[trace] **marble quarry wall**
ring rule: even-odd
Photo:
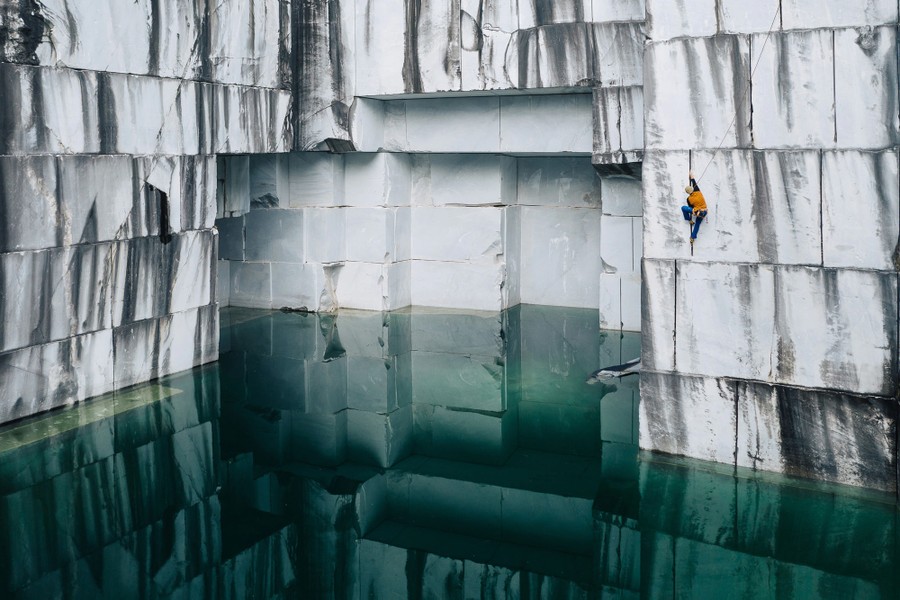
[[[341,308],[388,310],[411,305],[496,310],[522,303],[599,308],[603,327],[636,331],[640,329],[640,166],[643,144],[642,94],[643,2],[407,1],[340,1],[295,4],[295,151],[292,155],[230,156],[222,166],[220,299],[236,306],[322,310]]]
[[[0,422],[12,420],[210,361],[217,357],[218,324],[216,300],[216,154],[287,151],[292,144],[289,3],[273,0],[243,0],[225,3],[208,0],[90,0],[10,0],[0,4],[0,383]]]
[[[897,491],[898,347],[898,271],[900,267],[900,181],[898,177],[898,6],[896,1],[774,0],[752,3],[724,0],[646,0],[648,42],[644,58],[645,148],[643,168],[643,267],[644,287],[641,446],[652,450],[885,490]],[[686,227],[678,212],[688,170],[694,168],[711,209],[691,256]]]

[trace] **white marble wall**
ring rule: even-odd
[[[740,3],[693,0],[680,3],[648,0],[644,90],[646,150],[643,163],[644,336],[641,446],[660,451],[894,491],[897,444],[876,423],[896,424],[896,410],[888,401],[898,390],[898,250],[900,222],[897,146],[900,135],[896,49],[897,5],[884,0],[855,5],[833,1]],[[710,209],[691,254],[686,225],[679,211],[689,168],[696,173]],[[807,430],[795,425],[805,421],[830,424]],[[823,458],[814,465],[807,456]]]
[[[640,328],[640,184],[628,179],[600,179],[588,157],[513,157],[493,154],[307,153],[250,161],[250,173],[240,180],[256,181],[259,191],[237,188],[255,198],[266,189],[266,203],[233,202],[244,206],[246,215],[218,220],[221,237],[221,258],[228,261],[230,305],[274,308],[286,306],[315,311],[343,308],[386,310],[412,305],[496,311],[520,303],[602,308],[601,324],[609,328],[635,330]],[[225,160],[226,174],[233,162],[240,171],[246,161],[240,156]]]
[[[128,2],[12,2],[2,12],[4,39],[0,53],[0,222],[0,362],[3,366],[0,421],[16,419],[213,360],[217,357],[218,234],[214,228],[217,188],[223,194],[222,213],[242,212],[249,203],[249,162],[220,173],[228,185],[219,186],[215,153],[285,152],[292,146],[289,3],[272,0],[243,0],[231,3],[170,0]]]

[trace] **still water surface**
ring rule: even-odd
[[[598,332],[596,311],[523,306],[500,314],[448,312],[344,313],[334,317],[236,309],[222,310],[220,363],[0,429],[0,598],[899,598],[897,511],[891,497],[638,453],[638,379],[625,379],[612,386],[588,386],[584,377],[599,366],[622,362],[639,355],[639,335]]]

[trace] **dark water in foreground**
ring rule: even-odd
[[[597,332],[596,311],[521,307],[503,314],[343,313],[338,318],[231,309],[222,312],[222,355],[220,363],[0,429],[0,598],[775,598],[900,598],[898,514],[891,497],[727,470],[707,464],[656,457],[638,453],[638,379],[607,387],[584,385],[585,376],[597,367],[637,356],[640,336]]]

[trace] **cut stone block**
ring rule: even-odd
[[[826,267],[869,268],[887,270],[896,269],[900,237],[900,190],[896,184],[900,170],[897,152],[868,153],[852,151],[824,153],[823,158],[822,258]]]
[[[599,301],[601,329],[633,331],[641,331],[641,281],[639,273],[612,274],[606,273],[600,273],[600,296]]]
[[[461,11],[460,33],[461,39],[460,62],[461,76],[461,88],[466,91],[473,90],[512,89],[518,88],[518,31],[516,8],[511,1],[484,6],[475,4],[467,11],[465,7]],[[476,19],[480,14],[481,22]]]
[[[594,88],[594,121],[593,154],[607,155],[613,158],[620,156],[627,152],[638,152],[644,149],[643,87],[610,87],[608,88]]]
[[[284,307],[314,311],[319,309],[323,285],[323,273],[320,265],[310,264],[282,263],[272,262],[271,267],[271,308],[276,309]],[[265,290],[261,289],[260,302],[265,302]]]
[[[290,155],[285,154],[250,155],[250,180],[249,184],[251,208],[290,208]]]
[[[310,229],[307,222],[310,215],[304,211],[280,209],[253,209],[245,215],[245,260],[252,261],[302,262],[304,258],[304,243]]]
[[[896,53],[897,43],[896,26],[865,30],[847,29],[834,32],[834,41],[835,65],[835,77],[838,84],[835,89],[835,110],[837,143],[840,147],[880,149],[896,146],[900,137],[900,105],[898,101],[898,79]]]
[[[604,215],[600,220],[600,249],[603,272],[622,275],[635,272],[635,258],[634,219],[630,217],[617,217]]]
[[[412,237],[411,244],[412,258],[416,260],[447,261],[459,261],[495,264],[504,252],[502,238],[504,209],[492,207],[414,207],[412,211]]]
[[[598,208],[601,202],[601,180],[587,158],[541,157],[523,157],[518,160],[518,168],[517,205],[554,206]]]
[[[56,160],[50,156],[32,157],[0,157],[0,211],[4,216],[0,225],[0,253],[25,250],[38,250],[59,245],[61,234],[61,216],[56,196],[57,192]]]
[[[783,3],[783,19],[785,29],[804,29],[850,27],[866,25],[879,25],[896,23],[898,19],[898,6],[891,0],[870,0],[863,4],[842,2],[841,0],[811,0],[803,2],[794,1]]]
[[[897,405],[887,399],[859,397],[832,392],[817,391],[742,382],[738,384],[738,465],[803,477],[894,492],[897,485],[896,465],[897,453],[895,434],[897,423]]]
[[[588,26],[588,32],[592,39],[594,71],[597,85],[607,87],[611,86],[626,87],[640,86],[643,82],[643,63],[645,35],[643,24],[635,23],[595,23]]]
[[[291,104],[291,94],[286,91],[238,86],[199,84],[197,92],[197,102],[203,102],[205,121],[198,125],[202,135],[200,152],[214,154],[229,154],[246,153],[251,154],[288,152],[293,136],[289,115]],[[182,92],[182,102],[188,106],[195,106],[185,101]]]
[[[334,206],[341,205],[344,200],[344,156],[321,152],[303,152],[289,154],[289,204],[282,204],[294,208],[310,206]]]
[[[0,377],[5,383],[0,389],[0,421],[9,422],[105,393],[111,390],[118,382],[113,373],[113,342],[112,329],[51,343],[0,354]],[[44,365],[55,365],[54,369],[47,371]]]
[[[232,306],[269,309],[273,307],[272,288],[272,269],[269,263],[232,262],[231,269],[230,301]]]
[[[20,66],[6,63],[0,65],[0,86],[6,100],[10,117],[5,126],[7,133],[0,144],[0,154],[95,153],[100,150],[99,119],[97,110],[98,84],[97,73],[64,69],[59,70]],[[73,113],[83,115],[78,119],[70,118]]]
[[[456,308],[464,308],[476,310],[499,311],[502,307],[502,289],[505,279],[503,266],[494,264],[473,264],[454,262],[413,260],[409,261],[410,269],[411,305],[422,306]],[[402,290],[397,299],[398,306],[403,306],[403,297]],[[402,278],[398,283],[402,284]]]
[[[518,28],[525,29],[557,23],[581,23],[591,20],[592,12],[591,0],[563,0],[555,2],[548,2],[541,0],[519,0],[518,5]]]
[[[218,255],[221,260],[234,261],[243,261],[245,257],[244,252],[244,216],[219,219],[215,220],[215,226],[219,233],[219,242]]]
[[[505,150],[500,148],[500,99],[496,97],[472,97],[468,98],[436,98],[396,101],[388,102],[386,107],[384,143],[384,150],[399,152],[468,152],[497,153]],[[437,127],[443,134],[435,137],[434,132]]]
[[[750,145],[750,93],[744,93],[747,83],[742,74],[749,73],[750,43],[745,36],[718,36],[710,38],[676,40],[648,45],[645,54],[644,67],[645,147],[649,149],[668,149],[732,147],[746,147]],[[766,147],[759,138],[759,122],[766,117],[760,116],[760,105],[757,99],[767,87],[760,82],[765,81],[766,61],[764,57],[754,84],[754,131],[756,145]],[[774,40],[770,40],[766,53],[774,52]],[[654,5],[673,5],[665,0],[656,0]],[[774,95],[766,102],[777,101]],[[668,115],[679,115],[675,120]],[[767,104],[768,110],[777,110]]]
[[[413,156],[413,174],[412,201],[413,205],[437,206],[452,205],[486,205],[511,204],[516,202],[516,194],[517,168],[515,159],[507,156],[483,155],[463,155],[436,154]]]
[[[693,156],[694,171],[705,172],[700,185],[709,206],[709,214],[702,225],[694,248],[693,260],[711,261],[818,264],[821,260],[820,202],[820,159],[817,152],[776,152],[720,151],[716,153],[696,152]],[[645,257],[691,259],[689,240],[690,231],[679,210],[686,196],[682,189],[687,177],[688,157],[684,152],[647,152],[645,166],[647,172],[660,174],[644,181],[646,214],[659,216],[644,219]]]
[[[518,80],[521,87],[526,89],[543,87],[556,88],[589,84],[599,77],[593,58],[593,49],[591,30],[584,22],[546,25],[532,28],[523,28],[518,33],[517,47],[519,52],[518,71]]]
[[[411,160],[408,155],[378,152],[369,154],[357,153],[345,155],[345,198],[343,203],[349,206],[367,207],[386,206],[410,206],[411,174]]]
[[[762,0],[758,2],[749,3],[741,0],[721,0],[718,5],[719,15],[719,33],[767,33],[770,29],[777,31],[781,29],[782,13],[782,2],[778,0]]]
[[[676,301],[677,313],[676,348],[677,369],[683,373],[761,380],[768,380],[772,371],[772,356],[776,340],[772,324],[776,322],[776,276],[773,267],[761,265],[703,264],[686,262],[677,264]]]
[[[296,250],[292,245],[290,254],[279,254],[278,259],[290,262],[336,263],[346,259],[346,243],[345,210],[340,208],[303,208],[302,220],[298,217],[290,219],[279,225],[277,233],[265,237],[293,238],[298,243],[302,225],[302,244],[297,244]],[[248,241],[250,230],[249,226],[251,214],[248,218]],[[265,256],[259,256],[258,260],[264,260]]]
[[[288,68],[283,52],[290,49],[290,23],[288,11],[281,9],[279,0],[240,0],[226,4],[217,4],[211,8],[209,18],[209,59],[213,81],[259,87],[277,88],[283,86],[282,73]]]
[[[392,263],[386,267],[386,271],[388,282],[388,287],[387,306],[384,307],[385,310],[395,310],[413,305],[412,298],[412,261],[407,260],[405,261]]]
[[[734,388],[723,380],[642,371],[641,377],[640,426],[640,448],[676,455],[683,455],[722,463],[735,464],[736,413]]]
[[[231,261],[225,260],[217,260],[217,267],[218,271],[217,275],[216,300],[222,308],[230,306],[230,269]]]
[[[521,298],[524,303],[596,308],[599,296],[600,250],[600,229],[601,213],[597,209],[522,207],[522,231]]]
[[[645,17],[645,0],[621,0],[614,2],[607,0],[591,0],[591,17],[593,21],[598,22],[639,21],[644,21]]]
[[[835,120],[835,85],[833,32],[825,30],[773,34],[763,49],[764,33],[752,36],[750,44],[753,55],[758,57],[752,87],[754,147],[763,148],[833,148],[838,141]],[[740,115],[737,122],[742,123]]]
[[[377,207],[373,208],[365,208],[350,207],[343,209],[346,232],[346,253],[345,258],[349,261],[374,263],[388,261],[393,251],[395,212],[391,209]],[[337,237],[337,232],[332,232]]]
[[[648,36],[654,41],[661,41],[679,37],[686,37],[699,38],[715,35],[718,31],[717,14],[717,0],[691,0],[673,3],[666,0],[646,0],[646,19]]]
[[[642,212],[642,189],[646,184],[635,180],[621,177],[607,177],[600,180],[601,185],[602,211],[604,215],[641,217]]]
[[[169,262],[168,268],[162,267],[168,272],[166,312],[180,312],[209,304],[214,301],[213,293],[215,282],[211,274],[207,276],[197,276],[201,274],[214,273],[215,251],[217,244],[215,231],[205,231],[201,232],[189,232],[173,237],[167,258]]]
[[[336,294],[338,306],[344,308],[380,311],[384,309],[386,291],[385,286],[384,267],[383,263],[344,262],[340,267],[336,280]]]
[[[377,2],[373,0],[366,0],[356,3],[356,56],[357,94],[362,96],[459,90],[459,57],[460,45],[459,22],[459,5],[436,2],[423,3],[417,12],[414,22],[408,22],[403,4],[396,0]]]
[[[775,313],[772,320],[758,321],[760,328],[775,322],[775,337],[772,349],[772,372],[776,382],[802,386],[847,391],[853,393],[893,396],[898,391],[897,364],[898,325],[896,317],[898,309],[897,277],[892,274],[844,269],[839,270],[803,267],[782,267],[775,270]],[[866,307],[865,318],[860,318],[860,309]]]
[[[132,179],[133,168],[131,158],[122,156],[79,156],[75,157],[59,157],[58,164],[60,205],[68,221],[62,241],[67,244],[87,243],[158,234],[159,223],[142,222],[142,216],[158,214],[159,207],[143,207],[140,198],[135,197]],[[173,231],[181,230],[181,199],[177,197],[173,203]]]
[[[521,97],[500,97],[500,117],[499,121],[500,141],[500,152],[562,153],[567,152],[590,154],[592,147],[592,95],[580,94],[531,96]],[[479,135],[486,136],[489,129],[484,128]]]

